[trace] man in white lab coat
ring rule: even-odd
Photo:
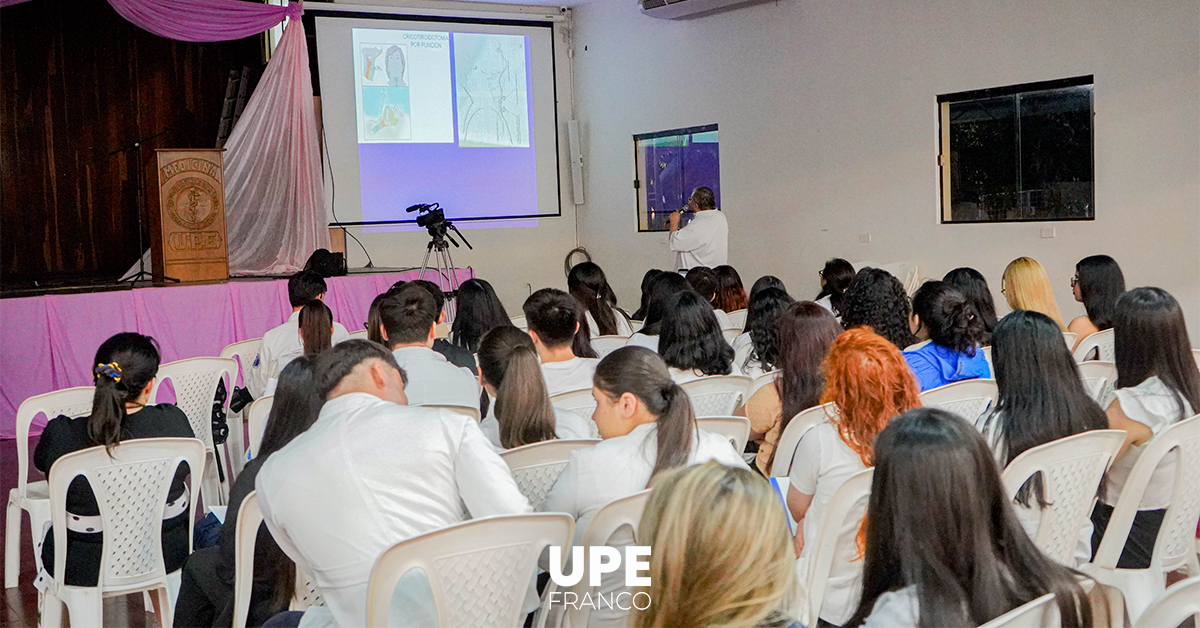
[[[669,218],[670,235],[669,240],[670,250],[676,253],[676,270],[686,271],[696,266],[704,266],[714,268],[728,263],[728,225],[724,213],[716,209],[715,198],[711,189],[707,187],[697,187],[689,197],[687,209],[696,213],[691,222],[684,228],[679,228],[682,211],[672,213]]]

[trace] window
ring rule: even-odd
[[[638,203],[638,231],[668,231],[667,220],[670,213],[683,207],[695,187],[706,186],[712,188],[718,208],[720,205],[719,153],[717,124],[634,136],[636,177],[635,181]],[[690,215],[685,215],[682,224],[686,224],[690,219]]]
[[[1094,220],[1093,155],[1093,76],[1074,78],[939,96],[941,143],[940,155],[942,223]]]

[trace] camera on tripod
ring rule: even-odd
[[[447,229],[450,225],[438,203],[431,204],[419,204],[408,207],[405,212],[419,212],[416,221],[417,225],[427,229],[432,236],[436,232],[444,235]]]

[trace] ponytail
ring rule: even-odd
[[[974,355],[976,348],[985,337],[986,331],[981,318],[976,309],[963,294],[949,284],[941,281],[930,281],[922,285],[913,297],[913,311],[919,318],[922,326],[926,328],[933,343],[949,348],[956,352]]]
[[[657,454],[655,466],[650,478],[657,476],[660,472],[686,465],[690,457],[696,428],[694,413],[690,400],[684,390],[675,381],[668,381],[659,391],[662,401],[662,409],[656,421],[657,437]]]
[[[96,445],[103,445],[110,452],[121,441],[124,430],[123,423],[127,416],[126,404],[137,403],[142,392],[155,378],[161,357],[153,338],[135,333],[128,332],[115,335],[104,342],[97,351],[94,362],[93,375],[95,386],[92,409],[87,424],[88,437]]]
[[[302,307],[299,316],[299,331],[305,356],[314,356],[331,347],[332,343],[332,329],[333,323],[331,310],[321,300],[313,300]]]
[[[88,437],[96,444],[105,446],[110,454],[113,447],[119,443],[124,419],[127,415],[125,407],[126,393],[120,388],[121,370],[117,363],[98,364],[93,372],[95,380],[95,388],[91,415],[87,424]]]
[[[616,299],[601,268],[593,262],[588,261],[578,264],[571,268],[568,274],[568,291],[592,316],[596,323],[598,335],[614,335],[618,333],[617,319],[614,310],[616,306]]]
[[[479,353],[480,371],[486,381],[496,388],[495,414],[498,422],[501,445],[507,449],[556,438],[556,420],[535,348],[529,336],[514,326],[508,325],[490,330],[481,340]]]
[[[589,358],[598,358],[599,356],[592,347],[590,327],[585,315],[585,311],[582,305],[576,301],[575,305],[575,309],[578,327],[572,340],[572,352],[576,357]]]

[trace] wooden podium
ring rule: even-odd
[[[185,282],[224,280],[228,278],[228,259],[225,222],[225,197],[222,156],[223,149],[158,149],[156,168],[158,194],[148,194],[151,250],[153,272]]]

